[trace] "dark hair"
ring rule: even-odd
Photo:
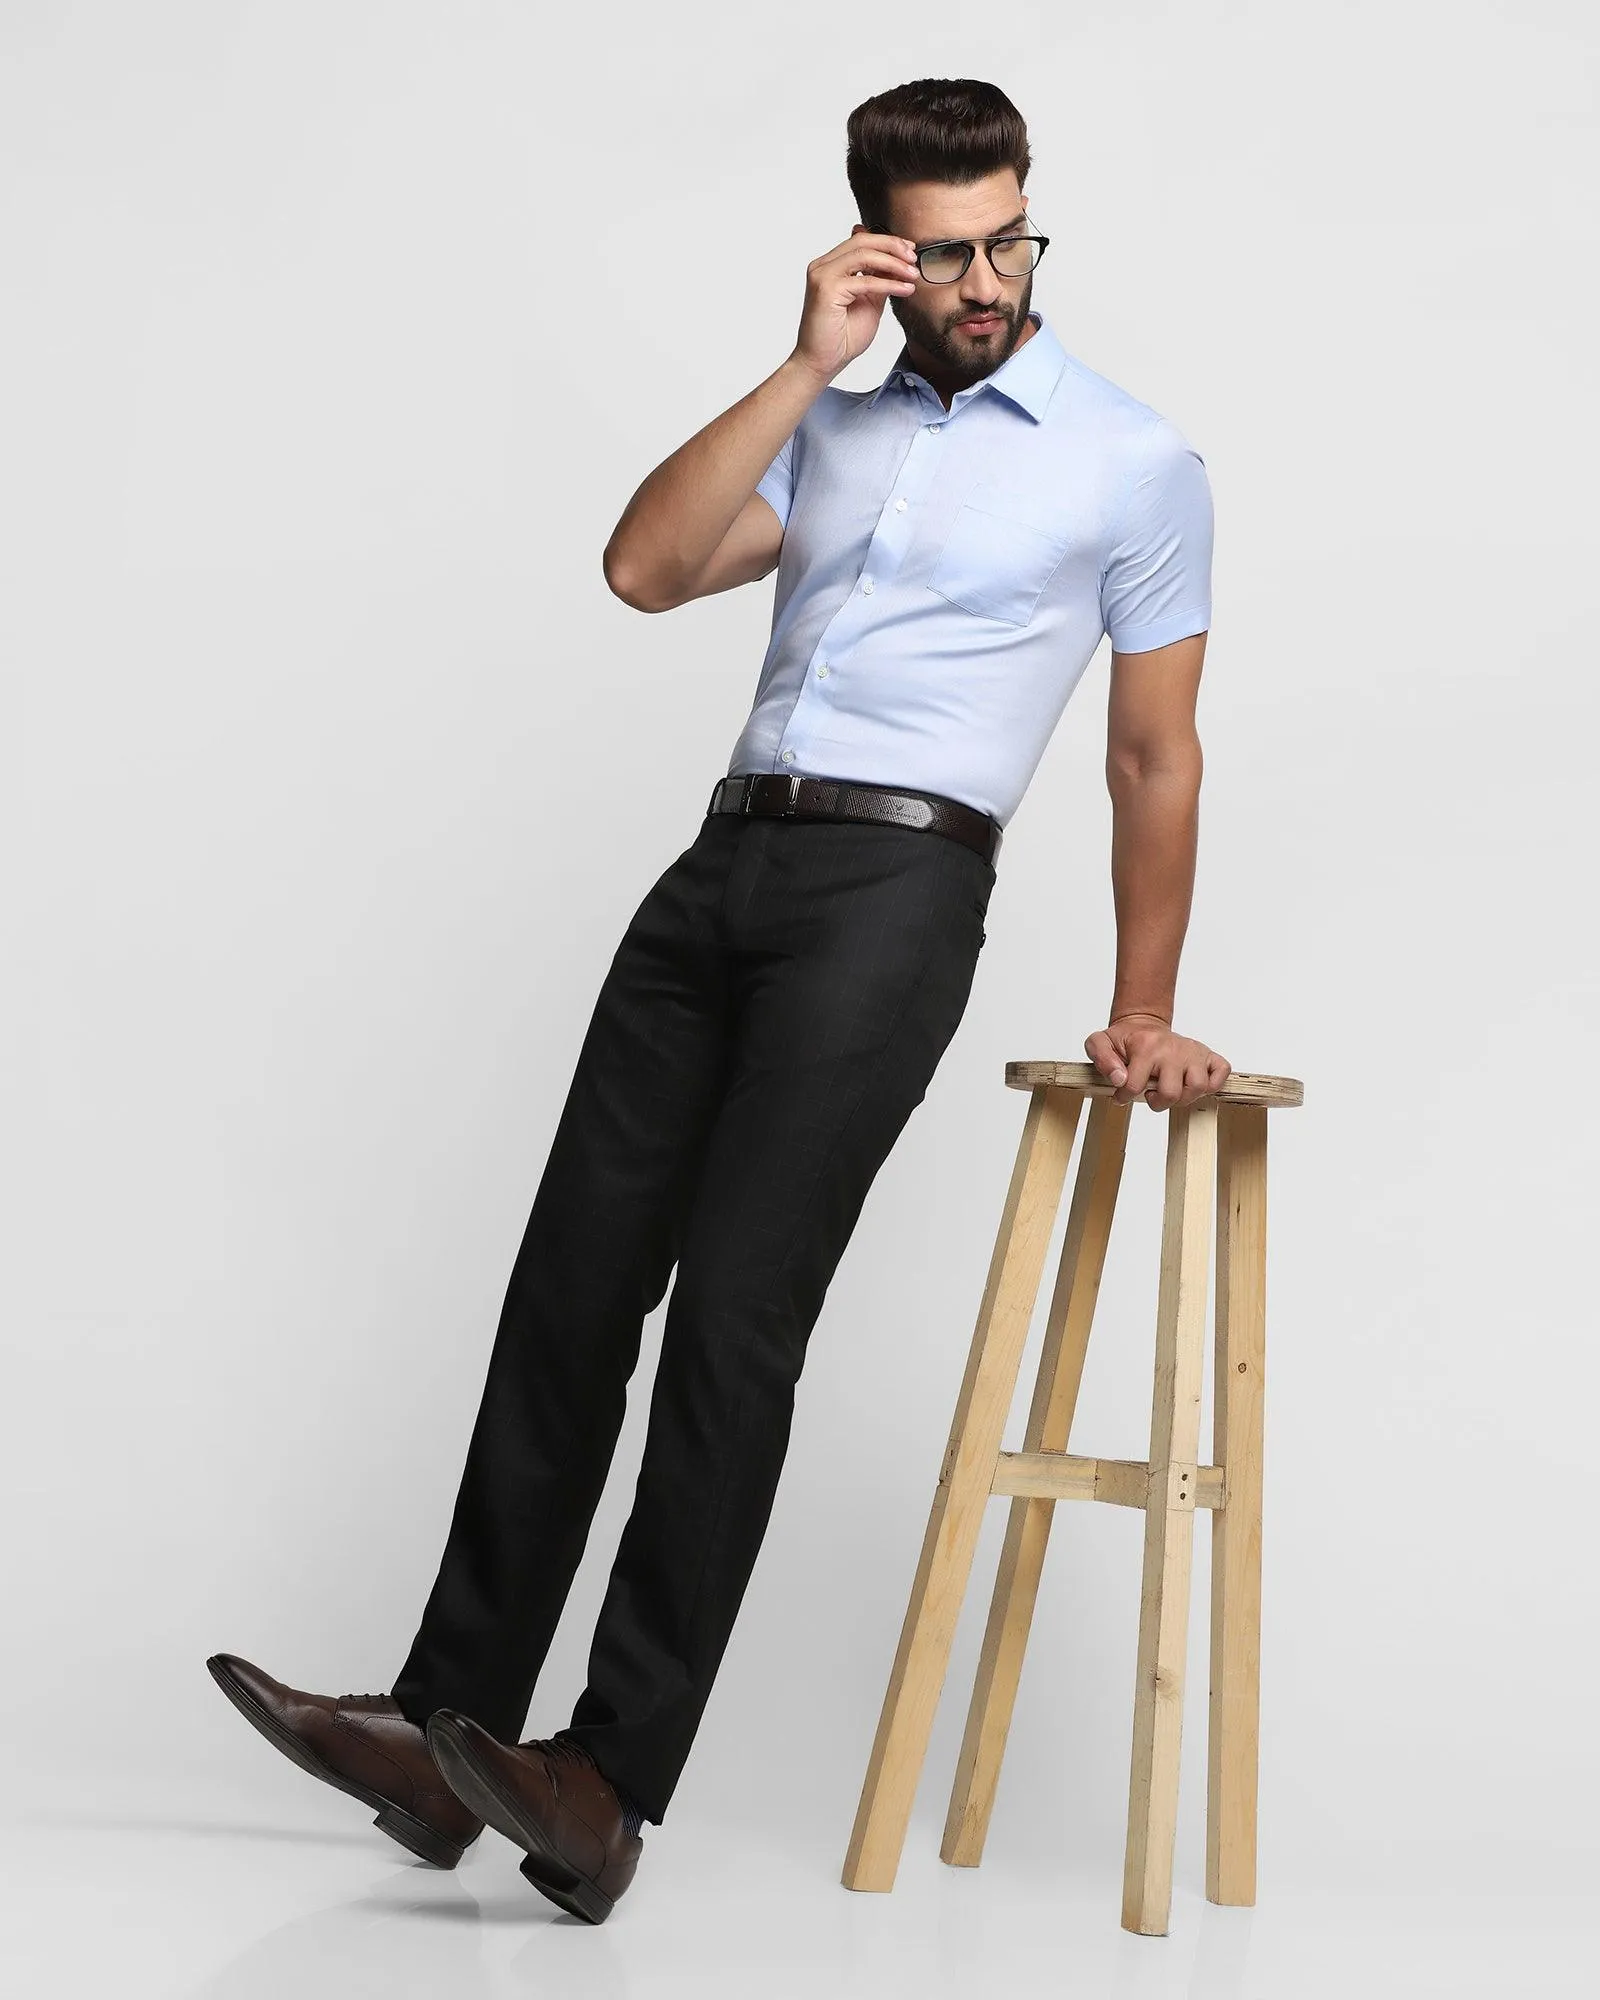
[[[896,185],[920,180],[969,184],[1010,166],[1021,188],[1031,165],[1025,121],[1007,96],[994,84],[970,78],[927,78],[905,83],[864,101],[848,114],[846,175],[864,225],[877,232],[888,228],[888,191]]]

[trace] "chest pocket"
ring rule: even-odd
[[[947,600],[975,614],[1018,626],[1027,625],[1046,584],[1070,547],[1071,529],[1045,499],[1016,494],[989,482],[978,483],[958,511],[929,577],[929,587]]]

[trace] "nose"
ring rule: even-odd
[[[1004,280],[990,262],[986,248],[980,244],[975,246],[975,254],[963,281],[961,295],[968,316],[977,316],[982,312],[994,310],[1004,296]],[[968,288],[975,286],[982,287],[982,297]],[[983,272],[988,273],[988,284],[984,281]]]

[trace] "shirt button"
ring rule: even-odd
[[[903,511],[907,505],[906,498],[898,498],[895,504],[896,511]]]
[[[794,759],[795,754],[792,749],[785,749],[781,754],[781,761],[785,763],[792,763]]]
[[[865,594],[871,594],[874,589],[874,580],[869,577],[862,580],[862,589]]]
[[[930,432],[937,433],[941,430],[941,426],[938,422],[929,425]]]
[[[826,678],[830,670],[828,666],[824,663],[817,666],[817,673],[819,678]]]

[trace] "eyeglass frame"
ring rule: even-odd
[[[1051,239],[1046,235],[1030,230],[1021,232],[1011,231],[980,239],[939,239],[916,248],[915,259],[922,283],[941,284],[958,282],[968,274],[979,246],[983,247],[992,267],[991,246],[1002,242],[1024,240],[1036,241],[1040,247],[1029,272],[1018,275],[1028,276],[1038,266]],[[922,270],[921,259],[927,252],[960,248],[965,252],[965,260],[960,270],[949,279],[930,279]],[[1004,278],[1005,274],[996,271],[995,275]]]

